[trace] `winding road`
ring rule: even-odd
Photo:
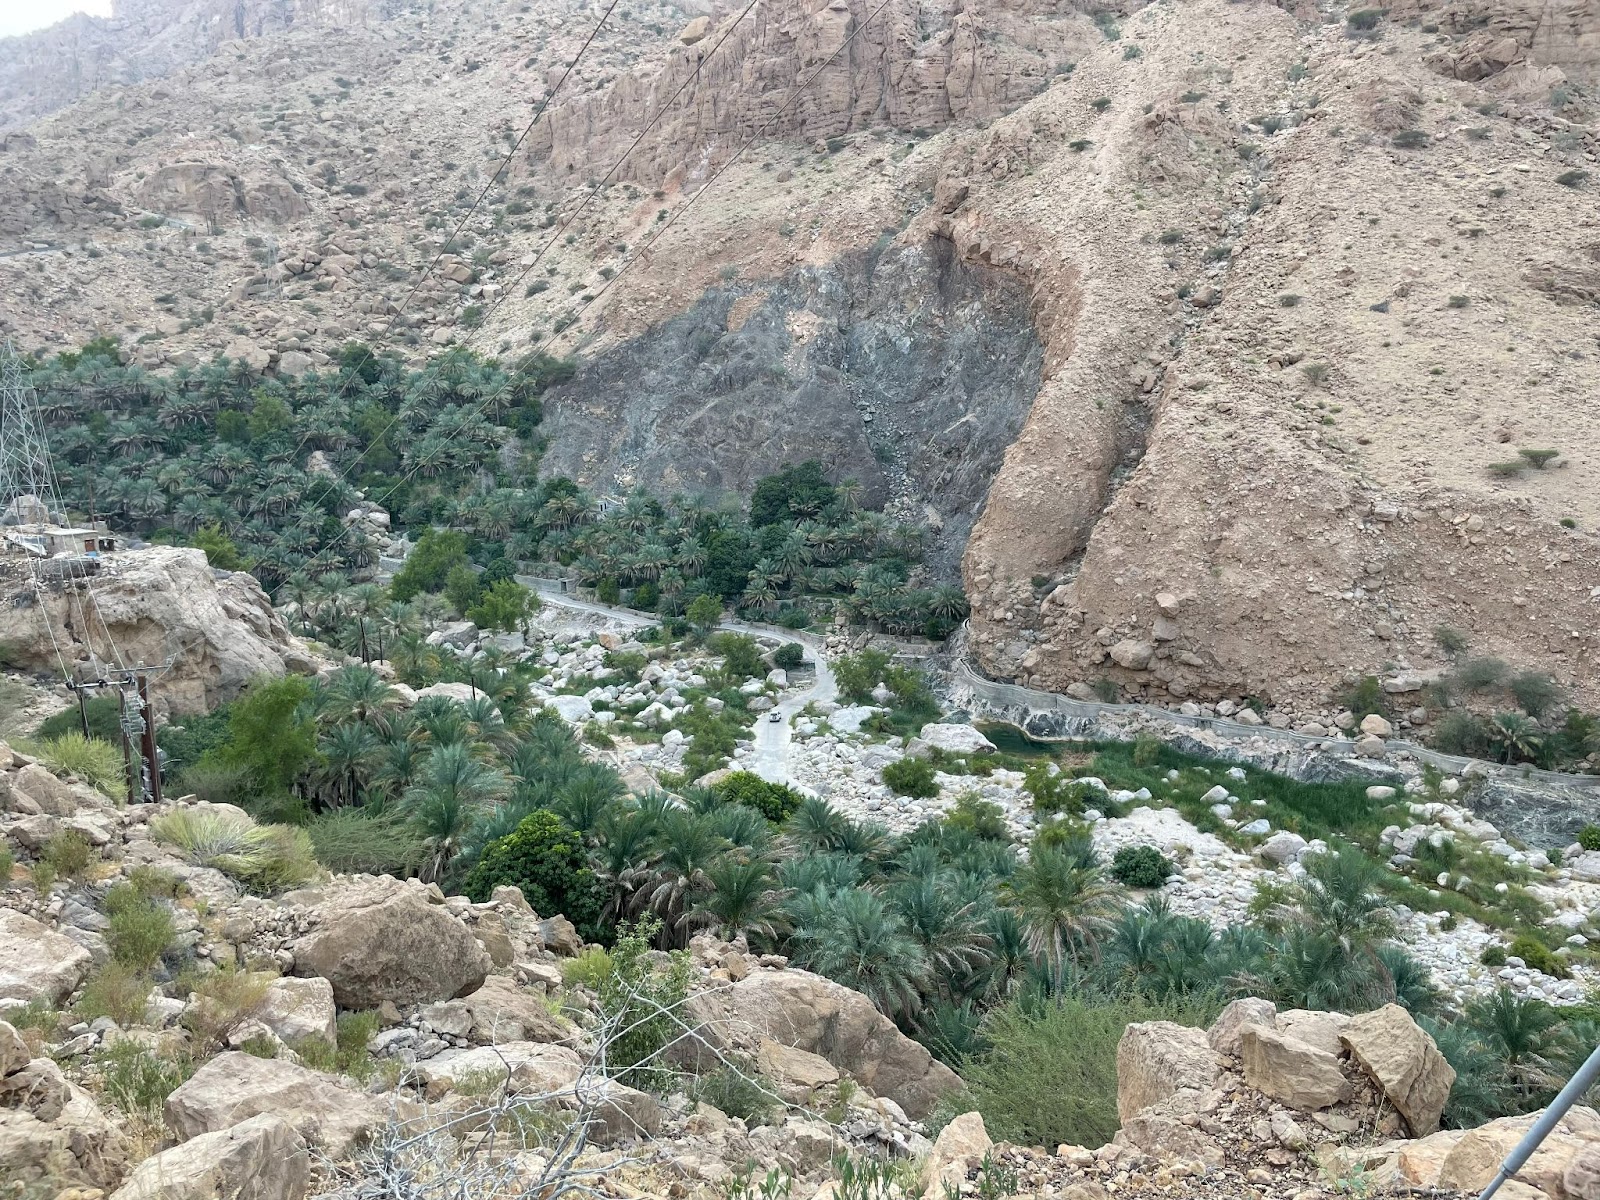
[[[789,760],[793,734],[792,719],[810,703],[836,700],[838,686],[825,654],[821,637],[784,628],[726,619],[718,624],[720,630],[796,642],[804,647],[816,673],[809,687],[785,691],[772,711],[758,715],[749,756],[739,765],[774,783],[790,784]],[[659,624],[656,619],[634,611],[573,597],[527,576],[519,580],[536,591],[543,603],[610,619],[638,628]],[[776,712],[780,720],[769,719]]]

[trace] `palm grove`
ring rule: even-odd
[[[772,665],[751,639],[713,632],[724,605],[799,628],[843,610],[892,631],[945,633],[966,613],[958,589],[923,586],[916,572],[922,532],[860,509],[858,490],[805,463],[761,482],[746,509],[634,494],[606,510],[567,479],[537,480],[539,394],[568,369],[550,359],[512,377],[497,364],[454,353],[417,372],[353,349],[336,375],[266,382],[226,362],[161,378],[119,364],[111,345],[37,364],[32,377],[50,422],[67,496],[151,537],[200,543],[219,565],[250,565],[305,632],[363,659],[323,680],[264,680],[236,703],[161,732],[183,790],[246,807],[264,830],[169,821],[163,835],[198,861],[220,864],[259,892],[297,885],[321,867],[420,876],[483,898],[498,884],[516,884],[540,913],[564,912],[588,939],[607,945],[632,928],[672,951],[703,929],[775,952],[855,989],[962,1072],[993,1131],[1022,1141],[1097,1144],[1115,1130],[1114,1046],[1127,1020],[1156,1016],[1202,1023],[1231,995],[1260,994],[1292,1007],[1355,1009],[1395,999],[1430,1022],[1459,1075],[1447,1118],[1461,1124],[1539,1105],[1597,1036],[1587,1008],[1561,1012],[1501,990],[1451,1012],[1398,944],[1383,872],[1353,847],[1310,858],[1304,878],[1261,897],[1251,921],[1219,930],[1129,891],[1159,886],[1168,863],[1101,862],[1082,817],[1083,795],[1030,771],[1038,811],[1054,814],[1027,849],[1014,845],[994,808],[967,795],[945,816],[901,835],[737,772],[710,788],[694,782],[724,762],[751,718],[742,684]],[[645,646],[702,656],[709,674],[680,724],[693,746],[673,792],[630,793],[614,769],[592,758],[566,723],[527,702],[541,665],[490,649],[467,661],[430,645],[423,634],[451,611],[506,629],[524,622],[534,602],[511,581],[517,562],[561,562],[605,597],[660,614]],[[339,518],[359,497],[354,487],[307,469],[320,450],[417,534],[417,549],[389,587],[349,580],[373,562],[373,548]],[[933,713],[925,683],[870,657],[838,663],[845,694],[862,701],[882,682],[892,697],[878,732],[902,732]],[[382,659],[414,687],[447,679],[469,683],[472,700],[425,697],[408,707],[370,662]],[[629,649],[606,656],[606,671],[635,679],[647,656]],[[894,785],[926,790],[932,773],[907,768]],[[982,775],[982,756],[941,767]]]

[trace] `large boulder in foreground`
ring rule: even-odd
[[[304,1141],[335,1159],[345,1156],[386,1118],[379,1101],[343,1087],[330,1078],[286,1061],[259,1058],[237,1050],[216,1056],[168,1097],[165,1107],[165,1123],[176,1137],[185,1141],[229,1129],[261,1114],[275,1114],[289,1123]]]
[[[1117,1102],[1119,1119],[1125,1123],[1138,1113],[1184,1090],[1202,1092],[1216,1086],[1220,1066],[1218,1057],[1211,1047],[1205,1030],[1163,1021],[1129,1024],[1119,1042],[1117,1054]]]
[[[737,983],[692,995],[685,1007],[685,1018],[714,1049],[753,1053],[763,1038],[822,1056],[874,1094],[894,1100],[914,1120],[926,1116],[940,1098],[962,1086],[959,1077],[916,1042],[907,1037],[864,996],[823,977],[795,969],[757,971]]]
[[[302,1200],[309,1186],[310,1162],[305,1141],[287,1121],[275,1114],[261,1114],[222,1131],[203,1134],[144,1160],[114,1194],[111,1200],[214,1200],[223,1196],[231,1200]]]
[[[1404,1008],[1391,1003],[1378,1010],[1350,1018],[1341,1035],[1342,1044],[1349,1049],[1354,1059],[1378,1084],[1417,1138],[1436,1132],[1456,1074],[1430,1036],[1420,1028]]]
[[[318,893],[312,916],[318,927],[292,945],[296,976],[320,976],[332,984],[337,1006],[347,1009],[372,1009],[387,1001],[401,1006],[451,999],[474,991],[482,985],[492,965],[490,957],[463,922],[439,904],[431,903],[429,890],[420,885],[382,878]]]
[[[90,952],[47,926],[15,910],[0,908],[0,999],[14,999],[29,1002],[40,1000],[59,1006],[79,986],[92,964]]]
[[[14,1186],[24,1195],[54,1195],[69,1188],[110,1189],[122,1178],[128,1154],[126,1140],[87,1094],[68,1081],[55,1062],[45,1058],[29,1059],[26,1045],[12,1026],[0,1021],[0,1188]]]
[[[1304,1111],[1322,1110],[1350,1097],[1350,1086],[1335,1055],[1276,1030],[1252,1025],[1244,1028],[1241,1034],[1241,1055],[1244,1079],[1247,1085],[1289,1107]]]

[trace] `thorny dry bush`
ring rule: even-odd
[[[683,1061],[686,1055],[701,1062],[714,1061],[779,1106],[787,1105],[759,1076],[752,1076],[705,1037],[704,1028],[686,1021],[681,1000],[664,1006],[643,987],[633,991],[617,1013],[606,1015],[594,1031],[594,1046],[574,1081],[561,1087],[523,1090],[513,1065],[501,1056],[502,1077],[472,1081],[468,1091],[478,1094],[463,1106],[462,1088],[441,1104],[416,1105],[397,1100],[388,1118],[352,1162],[337,1163],[321,1158],[322,1175],[329,1181],[319,1200],[559,1200],[567,1196],[599,1197],[598,1180],[647,1161],[635,1151],[597,1152],[590,1135],[599,1128],[631,1120],[624,1105],[612,1104],[619,1086],[612,1077],[611,1048],[651,1021],[669,1020],[675,1034],[636,1067]]]

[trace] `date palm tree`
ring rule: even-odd
[[[807,926],[797,929],[793,940],[796,963],[866,995],[880,1011],[892,1017],[912,1016],[921,1007],[930,969],[919,943],[906,929],[903,918],[888,908],[881,897],[865,889],[850,889],[815,898]]]
[[[427,855],[419,877],[426,883],[442,877],[476,823],[495,800],[508,792],[509,786],[503,774],[479,761],[463,741],[438,746],[426,759],[403,799],[408,818],[424,837]]]
[[[1036,846],[1031,856],[1002,887],[1002,893],[1022,918],[1033,953],[1051,964],[1056,995],[1063,993],[1068,960],[1077,965],[1084,956],[1097,957],[1101,940],[1123,903],[1123,889],[1107,878],[1099,866],[1085,866],[1056,848]]]

